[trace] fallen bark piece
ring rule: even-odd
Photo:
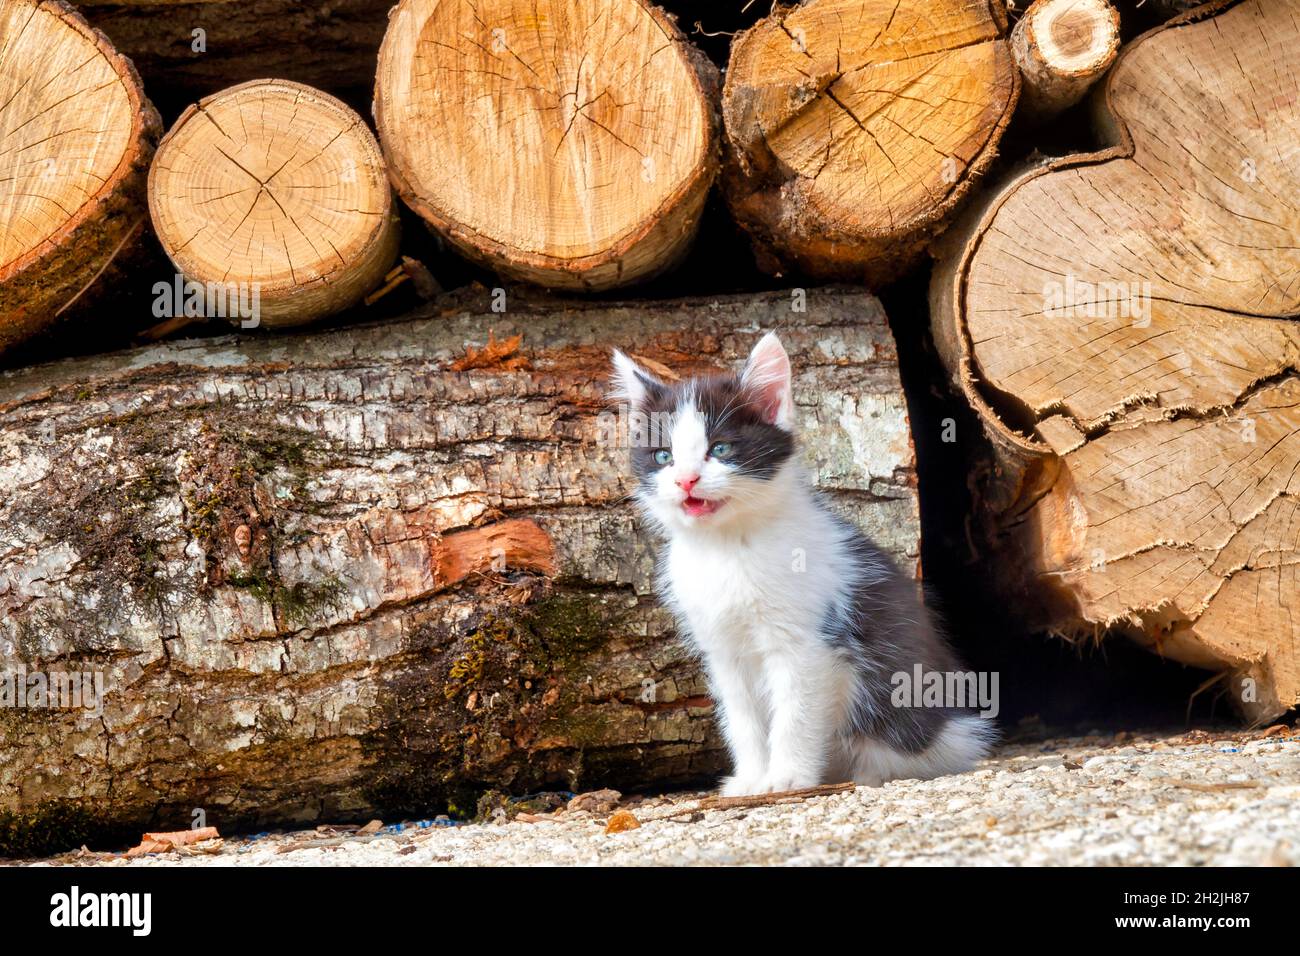
[[[661,302],[592,303],[512,297],[509,314],[492,313],[477,292],[441,298],[407,320],[274,337],[238,335],[170,343],[9,372],[0,381],[0,672],[98,673],[103,688],[74,709],[7,709],[0,723],[0,852],[47,831],[86,843],[95,827],[157,828],[156,820],[188,820],[197,806],[225,833],[334,819],[401,819],[472,813],[483,790],[530,793],[706,783],[725,761],[698,664],[673,639],[670,618],[653,593],[654,544],[632,510],[625,411],[609,404],[610,349],[617,347],[685,374],[739,366],[763,330],[778,327],[795,365],[794,392],[811,476],[835,507],[913,571],[920,552],[914,462],[894,343],[878,301],[859,290],[810,289],[793,323],[790,292]],[[502,342],[518,336],[526,366],[454,369],[468,346],[484,343],[491,327]]]
[[[380,53],[374,106],[376,122],[393,182],[401,198],[465,255],[507,276],[558,289],[599,291],[647,279],[673,266],[688,249],[717,168],[716,69],[688,43],[668,16],[646,0],[489,0],[476,4],[405,0],[395,9]]]
[[[1018,78],[1006,41],[1006,14],[1002,3],[989,0],[813,0],[781,8],[734,40],[722,99],[728,149],[722,185],[734,215],[753,237],[760,266],[777,274],[793,268],[813,278],[884,284],[914,265],[991,162],[1016,101]]]
[[[358,115],[333,97],[294,82],[260,79],[228,89],[188,108],[162,141],[149,176],[149,207],[160,243],[186,281],[169,297],[174,315],[189,313],[194,290],[200,291],[202,316],[225,318],[243,327],[301,325],[353,306],[381,282],[397,255],[399,228],[378,145]]]
[[[1300,324],[1300,284],[1280,278],[1300,273],[1300,214],[1292,198],[1300,191],[1300,74],[1288,52],[1300,46],[1300,1],[1221,3],[1153,31],[1124,49],[1105,82],[1098,106],[1099,130],[1114,146],[1099,153],[1051,160],[1017,174],[955,230],[930,287],[933,330],[941,355],[991,440],[978,511],[998,548],[988,560],[1031,624],[1085,639],[1112,628],[1180,662],[1221,672],[1228,698],[1253,722],[1268,722],[1300,702]],[[1259,76],[1270,76],[1270,96],[1259,97]]]
[[[454,363],[452,367],[456,371],[467,371],[472,369],[497,368],[508,370],[526,368],[528,363],[526,356],[518,354],[523,338],[522,334],[499,341],[495,339],[494,331],[489,330],[487,342],[482,348],[467,346],[465,355]]]
[[[126,857],[136,857],[175,850],[179,848],[211,840],[220,839],[220,834],[214,826],[194,829],[159,833],[145,833],[139,845],[127,851]]]
[[[145,95],[133,67],[69,5],[53,0],[8,0],[0,5],[0,104],[4,109],[0,132],[3,177],[0,181],[0,352],[50,327],[78,304],[84,304],[92,287],[146,228],[145,177],[162,124]]]
[[[1036,0],[1016,24],[1011,35],[1011,49],[1022,78],[1020,112],[1033,119],[1043,120],[1076,104],[1112,64],[1119,51],[1119,13],[1105,0]]]
[[[565,808],[569,811],[583,811],[595,813],[607,813],[613,811],[622,799],[622,795],[619,791],[607,788],[601,790],[580,794],[572,798]]]

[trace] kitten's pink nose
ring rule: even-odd
[[[676,484],[684,491],[689,494],[698,481],[700,476],[697,474],[680,477],[676,480]]]

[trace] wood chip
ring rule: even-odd
[[[612,834],[640,828],[641,823],[630,811],[620,810],[612,814],[607,821],[605,829],[606,834]]]
[[[635,353],[629,354],[636,362],[657,375],[662,380],[672,382],[681,381],[682,375],[660,362]]]

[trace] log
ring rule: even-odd
[[[735,218],[752,236],[760,268],[778,275],[794,269],[814,279],[852,281],[877,286],[894,280],[919,262],[930,240],[946,223],[993,159],[1016,102],[1019,80],[1005,38],[1007,18],[1002,3],[985,0],[813,0],[795,7],[777,7],[771,15],[735,38],[722,95],[727,152],[722,185]]]
[[[1158,15],[1167,18],[1177,17],[1203,4],[1206,0],[1151,0],[1151,6]]]
[[[1036,0],[1016,24],[1011,33],[1011,49],[1022,78],[1021,113],[1034,120],[1044,120],[1078,103],[1090,88],[1110,67],[1118,53],[1120,21],[1118,12],[1105,0]]]
[[[0,152],[5,172],[0,182],[0,353],[67,318],[122,251],[139,238],[146,225],[145,176],[162,125],[129,61],[121,56],[68,5],[54,0],[6,0],[0,4],[0,102],[5,108],[0,128]]]
[[[246,328],[303,324],[349,308],[382,283],[398,252],[399,226],[379,146],[359,115],[331,96],[295,82],[262,79],[239,85],[191,105],[162,140],[148,180],[149,209],[161,246],[195,292],[193,308],[204,316],[226,318]],[[161,318],[187,314],[192,303],[179,282],[160,284],[156,315]]]
[[[434,0],[404,0],[394,11],[380,54],[374,107],[376,122],[393,183],[402,199],[463,254],[505,276],[561,290],[600,291],[647,280],[673,267],[688,250],[717,169],[716,68],[687,42],[670,18],[647,0],[489,0],[475,5]]]
[[[335,330],[183,341],[15,371],[0,378],[0,674],[102,673],[103,714],[0,706],[0,854],[69,845],[121,828],[124,836],[188,827],[195,807],[224,833],[280,824],[471,811],[483,790],[630,788],[704,782],[726,762],[702,679],[651,592],[653,548],[627,499],[633,488],[617,410],[606,405],[611,347],[685,373],[738,365],[762,330],[778,327],[797,367],[795,389],[811,471],[832,502],[912,568],[919,557],[914,463],[892,337],[877,300],[859,291],[811,290],[805,302],[786,293],[629,304],[512,303],[508,314],[489,312],[491,297],[441,299],[410,320]]]
[[[1289,53],[1300,45],[1300,2],[1244,0],[1202,10],[1193,19],[1157,28],[1124,49],[1100,90],[1097,131],[1113,146],[1096,153],[1055,159],[1025,168],[955,228],[931,285],[934,338],[956,385],[977,413],[991,444],[980,509],[999,548],[991,560],[1030,622],[1072,636],[1120,632],[1177,661],[1217,671],[1229,699],[1252,721],[1268,721],[1296,705],[1300,692],[1299,536],[1300,472],[1300,286],[1289,280],[1300,268],[1296,244],[1300,81]],[[1270,76],[1268,97],[1259,95],[1259,76]]]
[[[266,77],[284,77],[338,94],[369,88],[392,0],[82,0],[77,5],[92,24],[106,33],[118,49],[132,60],[156,97],[176,100],[178,108],[238,83]]]

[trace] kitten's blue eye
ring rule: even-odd
[[[666,449],[659,449],[654,454],[654,461],[661,466],[666,466],[672,463],[673,458],[671,452]]]
[[[734,450],[733,444],[729,442],[716,442],[711,447],[709,452],[710,456],[719,459],[725,459],[731,456]]]

